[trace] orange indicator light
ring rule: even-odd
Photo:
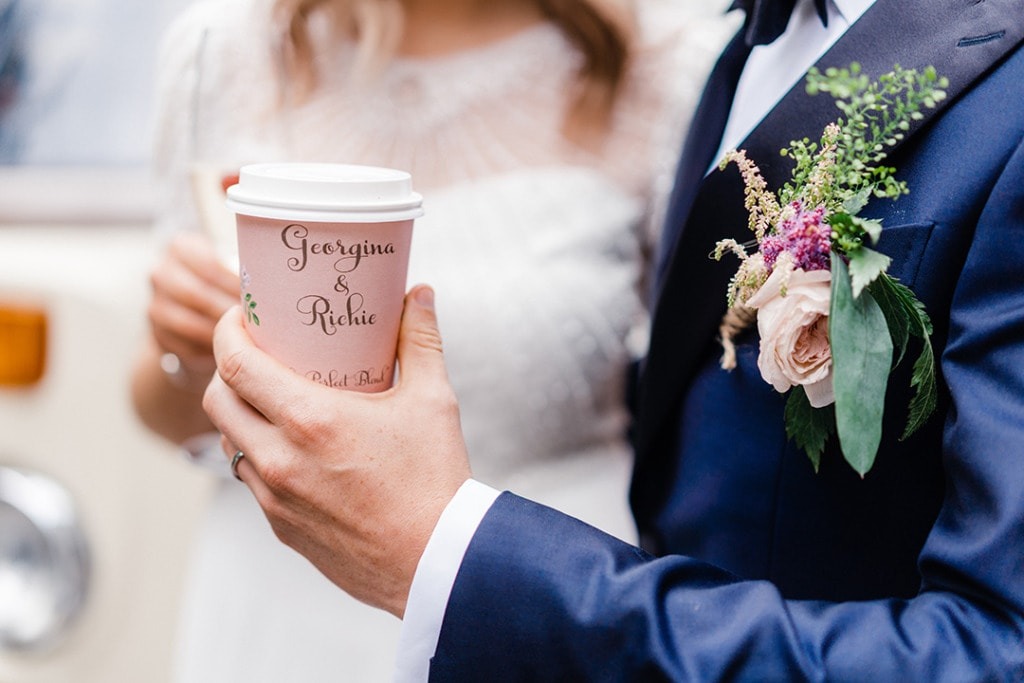
[[[44,311],[32,308],[0,304],[0,387],[25,387],[37,383],[43,376],[45,368],[47,327],[47,318]]]

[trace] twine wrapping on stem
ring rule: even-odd
[[[720,364],[723,369],[732,371],[736,366],[736,352],[733,338],[752,324],[756,319],[756,309],[738,304],[728,309],[722,320],[719,328],[720,342],[723,348],[723,352]]]

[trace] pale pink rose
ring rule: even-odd
[[[781,393],[796,385],[802,385],[812,406],[818,408],[827,406],[834,402],[831,352],[828,335],[828,319],[830,300],[830,270],[806,271],[798,269],[787,272],[786,268],[776,268],[759,291],[747,300],[747,305],[756,309],[760,343],[758,366],[764,379]]]

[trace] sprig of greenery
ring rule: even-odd
[[[253,298],[251,293],[246,293],[244,299],[245,304],[244,308],[247,319],[254,325],[259,326],[261,321],[255,311],[257,304]]]
[[[847,68],[809,69],[806,88],[809,94],[828,93],[833,95],[842,116],[824,130],[819,142],[815,143],[806,138],[792,142],[781,153],[795,162],[792,178],[779,192],[779,202],[783,205],[798,199],[812,206],[824,204],[834,231],[833,248],[850,257],[863,246],[876,243],[882,226],[856,217],[871,197],[895,199],[908,192],[906,183],[895,179],[896,168],[881,163],[888,157],[888,150],[903,140],[913,121],[923,118],[922,109],[934,107],[945,98],[948,79],[938,76],[933,66],[919,71],[895,66],[892,71],[874,80],[865,75],[857,62]]]

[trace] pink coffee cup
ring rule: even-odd
[[[384,168],[335,164],[269,163],[242,166],[238,183],[228,189],[227,207],[236,213],[242,302],[247,328],[257,346],[311,380],[334,387],[366,392],[382,391],[392,386],[413,222],[422,212],[422,196],[412,191],[411,178],[407,172]]]

